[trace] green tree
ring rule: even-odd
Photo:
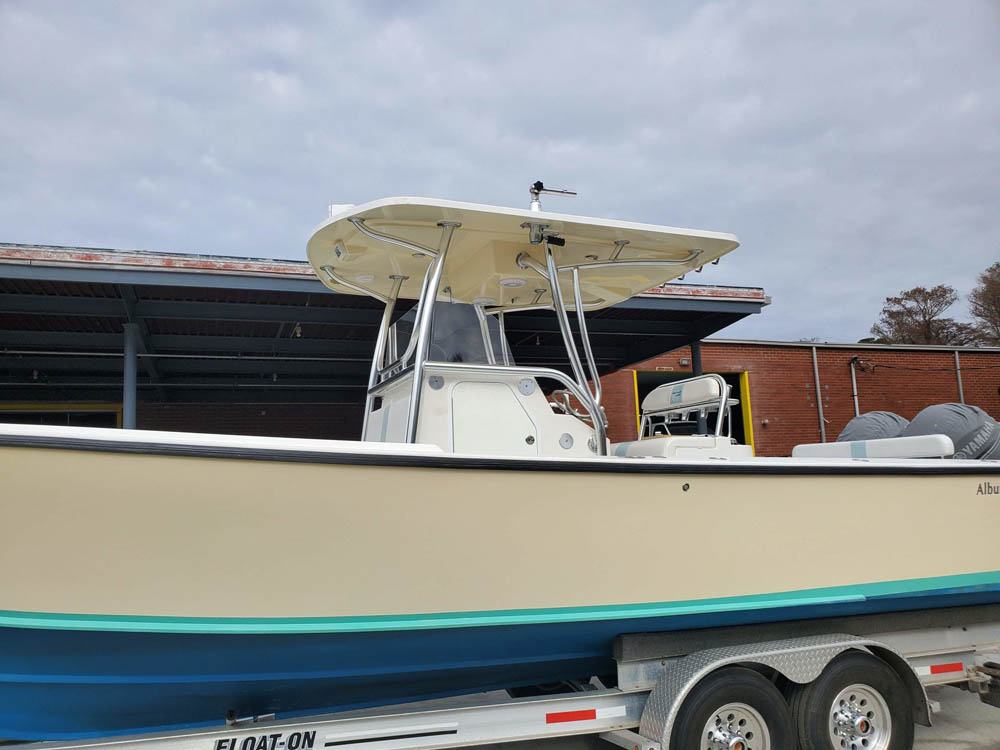
[[[975,320],[982,340],[987,343],[1000,346],[1000,262],[993,264],[978,276],[978,286],[969,294],[970,313]]]
[[[919,286],[902,292],[897,296],[887,298],[878,319],[871,329],[872,337],[889,343],[898,344],[966,345],[977,343],[980,337],[977,327],[942,316],[959,298],[952,286],[940,285],[931,288]]]

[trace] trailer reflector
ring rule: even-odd
[[[596,709],[587,709],[583,710],[556,712],[546,713],[546,723],[549,724],[590,720],[595,720],[597,717]]]
[[[549,724],[623,717],[627,715],[627,708],[624,704],[619,706],[601,707],[602,708],[546,713],[546,723]]]
[[[956,673],[964,671],[964,665],[962,661],[942,664],[926,665],[914,666],[914,672],[919,676],[925,676]]]

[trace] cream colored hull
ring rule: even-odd
[[[410,458],[427,466],[333,463],[305,460],[251,460],[11,446],[0,448],[3,488],[0,546],[0,609],[5,612],[224,618],[315,618],[489,612],[692,601],[1000,571],[1000,546],[971,542],[962,529],[975,528],[977,539],[1000,539],[1000,497],[979,492],[982,484],[1000,484],[996,468],[956,475],[791,475],[703,473],[705,465],[673,466],[668,473],[603,472],[585,461],[573,472],[571,462],[509,462],[510,470],[450,466],[445,457]],[[603,459],[618,470],[630,460]],[[652,462],[631,461],[647,470]]]

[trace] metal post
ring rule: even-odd
[[[475,303],[474,307],[475,313],[479,322],[481,335],[488,364],[495,365],[496,361],[491,334],[489,330],[488,320],[484,311],[483,306]]]
[[[594,415],[595,447],[598,455],[604,455],[606,451],[606,432],[599,406],[594,399],[594,395],[587,386],[587,379],[574,341],[558,276],[558,271],[550,245],[546,239],[545,246],[545,253],[549,283],[554,309],[576,382],[588,398],[588,402],[582,405]]]
[[[456,222],[438,222],[438,226],[443,227],[437,255],[428,270],[413,333],[411,335],[416,337],[416,343],[412,376],[411,393],[407,420],[406,443],[415,443],[418,425],[419,405],[422,391],[424,368],[430,343],[432,314],[439,291],[443,268],[454,230],[462,224]]]
[[[497,314],[500,336],[500,342],[503,355],[503,364],[508,367],[511,364],[508,349],[508,345],[506,336],[504,312],[502,310]]]
[[[573,338],[566,311],[565,303],[558,278],[558,272],[550,245],[545,241],[545,254],[553,304],[556,315],[575,379],[582,387],[586,388],[587,379]]]
[[[372,390],[378,381],[380,373],[385,361],[392,316],[401,286],[406,277],[393,275],[393,285],[386,301],[373,355],[367,392],[361,439],[365,441],[367,434],[367,428],[374,399]]]
[[[602,398],[602,385],[596,364],[587,328],[579,276],[579,269],[574,267],[572,271],[575,310],[588,368],[593,384],[593,395],[595,405],[599,406]]]
[[[854,411],[855,417],[859,416],[859,401],[855,369],[858,358],[856,357],[852,357],[849,364],[851,374],[852,392]]]
[[[700,341],[695,341],[690,343],[690,347],[692,364],[692,376],[699,376],[703,374],[702,352],[701,350]]]
[[[814,345],[811,349],[814,379],[819,422],[821,442],[826,443],[826,436],[825,421],[822,402],[822,395],[817,358],[817,349]]]
[[[123,323],[124,341],[123,399],[123,410],[122,417],[124,429],[136,429],[137,377],[137,359],[139,335],[138,325],[133,323]]]
[[[963,385],[960,365],[959,354],[958,350],[954,350],[954,355],[955,367],[959,399],[960,403],[965,403]]]
[[[692,368],[692,376],[699,376],[703,374],[703,369],[701,343],[700,341],[693,341],[690,345]],[[704,435],[708,433],[706,412],[699,409],[697,423],[697,434]],[[721,426],[721,421],[724,415],[721,409],[717,416],[717,427]]]

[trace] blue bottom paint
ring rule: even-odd
[[[888,595],[855,602],[658,617],[561,623],[374,632],[252,635],[154,633],[0,628],[0,738],[33,740],[89,738],[114,734],[222,724],[229,709],[241,716],[275,713],[282,717],[394,703],[615,672],[610,641],[621,633],[674,630],[1000,602],[1000,585]]]

